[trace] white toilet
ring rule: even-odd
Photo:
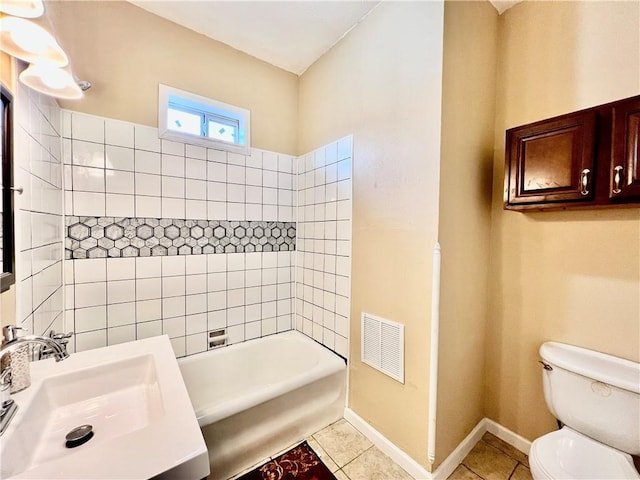
[[[640,475],[634,466],[631,455],[640,455],[640,364],[586,349],[554,342],[547,342],[540,347],[540,354],[543,360],[543,386],[546,403],[550,411],[564,426],[560,429],[536,439],[532,444],[529,457],[532,476],[535,480],[560,479],[640,479]]]

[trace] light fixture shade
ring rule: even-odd
[[[83,95],[82,91],[67,68],[61,68],[48,65],[36,64],[30,66],[19,75],[19,79],[23,84],[32,89],[49,96],[64,99],[80,99]]]
[[[0,0],[0,12],[15,16],[26,18],[37,18],[44,14],[44,5],[42,0]]]
[[[68,57],[52,35],[45,28],[31,20],[5,15],[0,18],[0,48],[10,55],[33,64],[44,63],[61,67],[68,64]]]

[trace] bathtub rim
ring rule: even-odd
[[[194,410],[200,427],[209,425],[293,391],[326,377],[345,372],[347,367],[346,362],[341,356],[301,332],[294,330],[282,332],[242,342],[225,347],[221,347],[178,359],[179,366],[203,361],[203,357],[251,348],[251,344],[257,341],[268,341],[277,337],[286,338],[291,337],[298,341],[311,345],[318,350],[320,361],[309,371],[299,373],[287,380],[273,384],[269,384],[253,390],[240,398],[231,398],[218,403]]]

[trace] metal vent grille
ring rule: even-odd
[[[361,343],[361,360],[365,363],[400,382],[404,384],[404,325],[394,322],[366,313],[362,313],[362,319],[361,330],[362,334]]]

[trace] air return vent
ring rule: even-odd
[[[362,336],[361,343],[362,361],[400,382],[404,384],[404,325],[394,322],[366,313],[362,313],[362,323],[361,328]]]

